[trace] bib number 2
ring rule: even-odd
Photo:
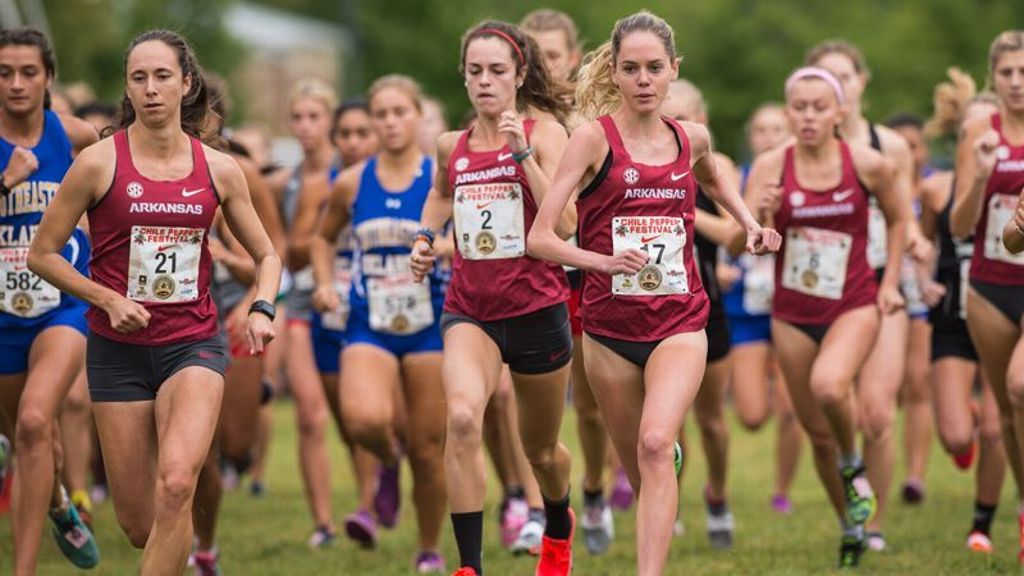
[[[486,184],[461,186],[456,189],[454,207],[455,225],[457,232],[457,244],[461,255],[468,260],[489,260],[521,257],[526,254],[526,244],[523,191],[519,184],[503,182]]]

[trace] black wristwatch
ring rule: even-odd
[[[272,321],[276,318],[276,309],[273,304],[265,300],[255,300],[250,306],[249,313],[259,313],[265,315]]]

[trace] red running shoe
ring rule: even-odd
[[[543,536],[542,547],[539,561],[534,576],[568,576],[572,570],[572,547],[576,521],[575,514],[572,508],[568,508],[571,521],[571,529],[568,539],[560,540]]]
[[[452,576],[478,576],[476,571],[470,567],[460,567],[457,571],[452,574]]]
[[[968,470],[972,467],[977,451],[977,441],[972,440],[967,451],[965,453],[957,455],[953,455],[953,460],[957,468],[961,470]]]

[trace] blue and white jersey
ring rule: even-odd
[[[733,318],[749,318],[766,317],[770,314],[774,288],[774,268],[775,260],[773,255],[755,257],[745,252],[736,259],[725,257],[727,262],[741,269],[741,276],[723,296],[723,300],[728,317]],[[741,191],[745,189],[750,166],[745,164],[741,169]]]
[[[375,156],[367,161],[361,176],[358,194],[352,209],[352,231],[355,242],[354,274],[351,301],[352,313],[367,317],[372,330],[388,334],[409,335],[422,331],[439,321],[439,311],[444,299],[444,275],[436,269],[423,283],[414,282],[409,266],[409,257],[413,241],[420,226],[420,217],[432,184],[433,160],[425,156],[413,182],[406,190],[392,191],[384,189],[377,177],[378,162]]]
[[[38,160],[39,169],[26,180],[13,187],[7,196],[0,197],[0,328],[27,327],[45,323],[62,308],[86,305],[82,301],[61,292],[27,269],[27,255],[32,240],[45,211],[53,200],[66,173],[72,162],[72,145],[57,114],[47,109],[44,113],[44,128],[40,140],[31,150]],[[91,250],[88,238],[82,230],[76,228],[61,254],[81,273],[88,276],[88,264]],[[0,169],[6,168],[16,146],[0,137]]]

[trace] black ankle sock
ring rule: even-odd
[[[728,505],[726,499],[715,500],[711,499],[706,492],[705,497],[707,509],[710,514],[716,516],[722,515],[728,512]]]
[[[996,512],[997,505],[988,505],[976,500],[975,505],[972,530],[981,532],[987,535],[990,533],[990,528]]]
[[[592,491],[584,489],[583,491],[584,503],[587,506],[597,506],[602,505],[604,500],[603,491],[601,490]]]
[[[505,491],[505,498],[508,499],[516,498],[519,499],[525,498],[525,493],[524,489],[520,486],[509,486]]]
[[[479,575],[483,575],[481,556],[483,524],[483,511],[463,513],[452,513],[451,517],[456,541],[460,556],[460,567],[472,567]]]
[[[545,497],[543,500],[547,521],[545,529],[545,535],[551,538],[559,540],[567,540],[572,530],[572,523],[569,512],[569,495],[567,494],[563,500],[555,502],[549,500]]]

